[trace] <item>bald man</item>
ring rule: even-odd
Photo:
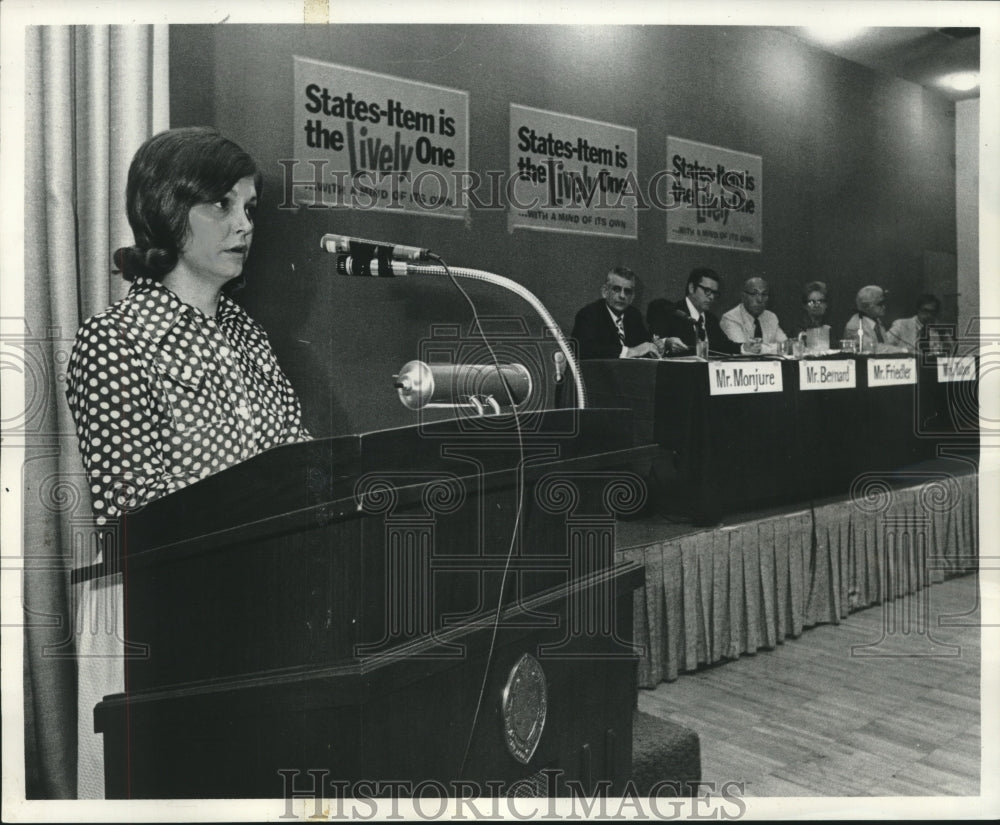
[[[746,280],[743,285],[743,295],[741,303],[721,316],[720,324],[723,331],[732,342],[746,344],[757,338],[761,339],[761,343],[770,345],[779,344],[788,338],[781,328],[777,316],[767,309],[770,294],[768,282],[762,277],[754,276]]]

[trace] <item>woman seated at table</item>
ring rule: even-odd
[[[803,310],[797,325],[794,329],[794,336],[804,338],[804,343],[814,349],[829,349],[829,332],[830,328],[827,320],[828,304],[828,294],[826,284],[821,281],[812,281],[805,285],[802,292],[802,298]]]
[[[828,304],[828,291],[825,283],[821,281],[813,281],[806,284],[802,291],[802,299],[803,309],[798,325],[795,330],[797,334],[810,329],[814,329],[829,325],[827,320]]]
[[[240,275],[251,247],[261,176],[252,158],[233,142],[206,128],[175,129],[153,136],[138,150],[130,166],[126,190],[127,215],[136,243],[115,252],[114,262],[131,287],[125,298],[86,321],[78,332],[68,368],[67,397],[75,422],[95,515],[101,524],[277,445],[308,439],[297,395],[278,364],[265,332],[222,289]],[[118,627],[117,635],[81,633],[78,670],[79,730],[78,797],[103,797],[101,739],[93,731],[93,707],[104,695],[123,691],[121,575],[83,583],[82,620]]]

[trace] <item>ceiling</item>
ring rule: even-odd
[[[854,37],[835,44],[820,41],[813,31],[805,27],[788,27],[783,30],[819,48],[877,71],[911,81],[936,91],[954,100],[980,97],[979,87],[966,91],[958,91],[940,84],[940,79],[947,74],[962,72],[979,72],[980,29],[974,28],[874,27],[863,29]]]

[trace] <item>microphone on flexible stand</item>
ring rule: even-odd
[[[321,248],[337,256],[337,274],[367,277],[399,277],[408,275],[407,262],[424,262],[432,260],[433,256],[428,249],[336,234],[325,234],[321,239]]]
[[[673,315],[678,318],[684,320],[693,326],[697,329],[698,325],[697,321],[692,317],[684,311],[679,309],[675,309]]]
[[[564,335],[550,313],[532,292],[515,281],[486,271],[466,268],[448,267],[440,257],[424,248],[386,243],[334,234],[327,234],[321,237],[321,249],[337,256],[335,271],[339,274],[375,277],[392,277],[414,275],[425,275],[469,278],[486,282],[514,293],[529,303],[543,321],[548,332],[553,336],[565,358],[575,383],[577,407],[582,410],[588,405],[577,359],[570,349]]]
[[[363,257],[367,254],[374,255],[377,250],[386,250],[390,259],[400,261],[428,261],[432,259],[432,254],[428,249],[412,246],[365,239],[349,236],[329,233],[322,236],[321,241],[321,246],[325,251],[336,254],[346,254]]]
[[[404,261],[396,261],[386,257],[359,257],[342,253],[338,253],[336,257],[336,272],[340,275],[371,277],[404,277],[409,275],[408,264]]]
[[[567,365],[567,361],[565,356],[562,352],[557,350],[553,353],[553,357],[555,368],[555,384],[561,384],[564,378],[565,369]]]

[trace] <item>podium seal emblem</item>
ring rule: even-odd
[[[538,661],[529,654],[524,654],[511,670],[502,694],[502,718],[506,744],[510,753],[523,764],[529,763],[541,738],[547,715],[547,687],[545,675]]]

